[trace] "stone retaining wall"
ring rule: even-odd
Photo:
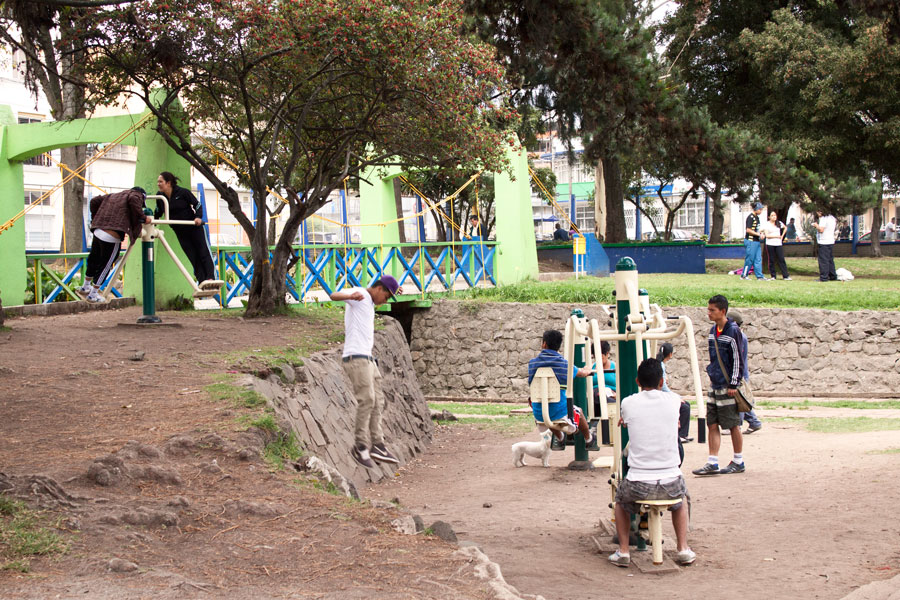
[[[773,395],[865,393],[892,396],[900,395],[900,313],[867,311],[847,312],[805,309],[740,309],[749,341],[750,369],[754,389]],[[480,398],[527,399],[527,361],[539,352],[541,332],[550,328],[563,329],[573,305],[554,304],[480,303],[447,300],[435,302],[430,309],[415,313],[410,350],[424,395]],[[709,363],[707,337],[710,326],[705,307],[664,309],[667,316],[688,315],[693,321],[703,386],[709,386],[704,367]],[[681,393],[692,394],[686,344],[683,337],[676,345],[674,357],[667,365],[672,389]],[[597,305],[580,305],[588,319],[603,316]]]
[[[266,379],[252,378],[246,384],[266,396],[274,408],[283,430],[293,430],[305,451],[321,458],[358,486],[392,476],[394,471],[386,466],[368,470],[358,465],[349,455],[354,441],[354,422],[357,403],[341,364],[341,348],[328,351],[317,353],[305,360],[302,366],[281,366],[279,375],[273,374]],[[375,334],[375,355],[380,364],[386,403],[382,423],[388,448],[405,464],[422,453],[431,440],[432,424],[429,410],[417,380],[403,330],[395,319],[383,318],[384,328]]]

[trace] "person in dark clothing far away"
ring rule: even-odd
[[[187,188],[182,188],[177,185],[179,180],[172,172],[164,171],[159,176],[157,182],[159,193],[163,195],[168,199],[170,220],[194,221],[194,225],[171,225],[172,229],[176,235],[183,251],[193,267],[195,278],[200,285],[205,281],[214,279],[215,273],[211,253],[203,227],[203,211],[202,206],[194,195]],[[164,215],[161,202],[154,213],[155,218],[160,219]]]
[[[556,223],[553,238],[556,241],[569,241],[570,237],[569,232],[562,228],[562,226],[560,223]]]
[[[469,218],[469,233],[470,237],[475,238],[479,238],[482,240],[486,240],[486,230],[484,225],[479,219],[476,215],[472,214]]]

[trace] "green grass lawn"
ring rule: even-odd
[[[807,431],[825,433],[863,433],[867,432],[900,430],[900,419],[878,419],[867,417],[816,418],[778,417],[768,420],[775,421],[793,422],[802,425]]]
[[[721,292],[735,307],[818,308],[846,311],[866,309],[877,310],[900,310],[900,258],[891,257],[882,259],[860,258],[837,259],[838,265],[849,269],[856,278],[851,282],[818,283],[816,261],[812,258],[794,258],[787,260],[793,281],[771,281],[741,280],[738,276],[725,274],[731,270],[743,265],[741,260],[707,260],[708,274],[640,274],[640,286],[648,290],[651,301],[662,306],[705,306],[710,296]],[[457,298],[493,302],[522,302],[535,303],[548,302],[613,304],[614,279],[586,277],[578,280],[547,282],[530,281],[498,288],[480,288],[457,294]]]

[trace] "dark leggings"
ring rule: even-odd
[[[783,278],[788,278],[789,276],[784,255],[784,250],[783,246],[770,246],[766,245],[769,269],[771,278],[777,278],[776,273],[776,266],[779,267]]]
[[[192,265],[195,277],[198,283],[215,278],[215,272],[209,246],[202,226],[174,225],[172,227],[185,254]]]
[[[690,422],[690,404],[686,402],[682,402],[679,409],[679,430],[678,434],[680,438],[686,438],[689,436]]]
[[[121,243],[114,243],[101,240],[95,236],[93,240],[87,262],[85,276],[99,286],[100,286],[112,270],[121,245]]]

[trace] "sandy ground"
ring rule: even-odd
[[[425,516],[439,515],[453,524],[464,539],[473,540],[502,567],[506,579],[522,592],[543,594],[547,599],[646,598],[661,594],[667,598],[841,598],[870,581],[888,579],[900,573],[900,523],[890,515],[898,496],[896,481],[900,475],[898,455],[877,452],[900,445],[900,433],[893,431],[852,434],[806,433],[798,423],[766,422],[762,431],[745,437],[746,474],[702,478],[687,474],[687,484],[694,501],[690,544],[698,555],[697,563],[672,574],[643,574],[634,566],[624,569],[609,565],[590,539],[600,532],[598,520],[610,518],[608,471],[576,472],[563,468],[573,457],[572,449],[552,454],[551,468],[543,469],[535,458],[524,468],[513,468],[509,445],[520,439],[537,439],[536,433],[511,437],[466,426],[442,426],[429,455],[402,470],[399,478],[372,491],[385,497],[395,496]],[[685,473],[703,464],[708,454],[706,445],[686,444]],[[674,533],[667,518],[663,534],[671,538],[666,551],[674,549]],[[725,436],[720,460],[730,460],[730,440]],[[872,416],[869,411],[851,411],[856,416]]]

